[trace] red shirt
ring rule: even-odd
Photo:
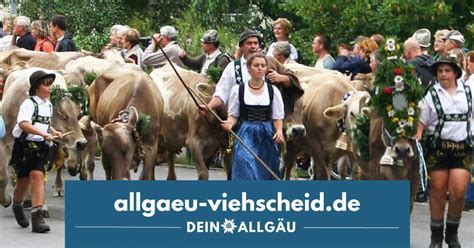
[[[54,46],[51,41],[47,40],[37,40],[37,42],[34,51],[51,52],[55,51],[54,50]]]

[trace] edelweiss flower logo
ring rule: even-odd
[[[225,219],[224,223],[220,226],[223,228],[225,234],[226,233],[232,233],[233,235],[235,228],[237,228],[237,227],[234,222],[234,219],[229,219],[231,220]]]

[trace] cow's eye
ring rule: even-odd
[[[352,112],[350,112],[350,116],[353,117],[355,117],[355,114]]]

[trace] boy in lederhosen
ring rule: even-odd
[[[29,226],[29,220],[26,218],[22,204],[25,192],[31,184],[31,196],[32,206],[31,213],[32,231],[42,233],[50,231],[50,227],[44,222],[43,217],[42,206],[44,202],[44,184],[45,166],[48,162],[49,147],[53,139],[63,135],[50,126],[51,118],[53,114],[53,109],[52,104],[49,100],[51,93],[51,86],[55,78],[55,74],[49,74],[43,71],[36,71],[30,76],[29,80],[31,86],[29,92],[30,97],[24,100],[20,107],[16,124],[13,130],[13,135],[15,139],[11,163],[15,169],[17,178],[17,183],[14,190],[13,201],[13,210],[16,220],[20,226],[25,228]]]
[[[457,234],[464,205],[467,183],[470,178],[470,171],[472,164],[471,149],[470,120],[472,113],[472,91],[469,86],[460,83],[456,80],[461,77],[462,71],[453,58],[449,57],[444,57],[435,62],[431,68],[433,72],[437,77],[437,83],[430,88],[420,104],[421,108],[420,122],[417,133],[416,138],[420,139],[425,129],[429,138],[425,158],[430,179],[430,196],[429,200],[431,219],[431,241],[430,248],[442,248],[444,225],[444,216],[447,194],[449,193],[448,209],[446,221],[445,240],[449,248],[461,247]]]

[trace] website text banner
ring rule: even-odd
[[[66,248],[85,247],[115,247],[174,247],[178,248],[213,247],[349,247],[409,247],[409,181],[291,181],[287,182],[265,181],[256,182],[216,181],[202,182],[194,181],[66,181]]]

